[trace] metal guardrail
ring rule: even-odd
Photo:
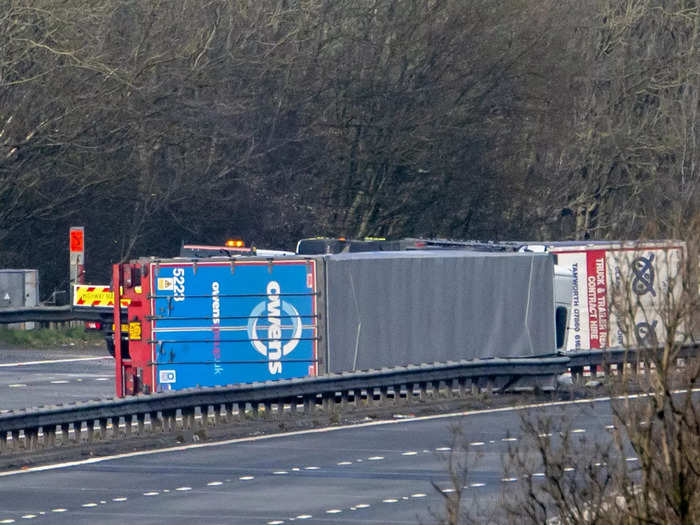
[[[601,366],[607,368],[613,365],[621,365],[626,363],[649,362],[655,357],[658,359],[663,349],[647,349],[610,348],[606,349],[599,349],[573,353],[566,355],[570,360],[569,367],[575,375],[585,366]],[[696,343],[680,347],[673,357],[685,359],[696,356],[700,348],[700,344]],[[653,357],[652,353],[658,354]]]
[[[174,430],[179,423],[184,428],[194,428],[197,424],[195,414],[200,416],[200,424],[208,424],[231,418],[262,413],[267,415],[295,412],[301,407],[304,412],[330,409],[334,404],[386,402],[388,398],[397,403],[439,392],[449,396],[459,396],[483,389],[503,389],[516,386],[519,381],[539,380],[554,386],[558,375],[566,371],[569,359],[564,357],[539,359],[485,360],[414,366],[286,380],[159,393],[134,397],[11,411],[0,414],[0,452],[22,448],[29,450],[54,446],[59,430],[62,444],[67,441],[71,432],[79,438],[83,429],[87,441],[107,438],[107,429],[111,428],[111,438],[116,439],[123,433],[130,435],[135,425],[138,433]]]
[[[236,418],[292,414],[300,410],[308,414],[316,410],[331,411],[337,406],[382,403],[402,403],[431,396],[460,397],[484,390],[510,390],[534,386],[555,388],[559,376],[570,370],[574,376],[582,372],[584,366],[591,366],[636,363],[646,357],[633,350],[614,349],[587,352],[566,356],[546,358],[496,359],[429,364],[314,377],[159,393],[132,397],[10,411],[0,414],[0,454],[23,450],[28,451],[56,446],[59,433],[61,445],[74,442],[116,439],[136,433],[146,434],[196,428],[223,422],[234,422]],[[697,356],[700,344],[684,346],[675,357],[688,359]]]
[[[96,309],[85,308],[85,309],[74,308],[69,305],[65,306],[44,306],[30,307],[8,308],[0,308],[0,324],[6,324],[28,322],[62,322],[78,320],[87,321],[99,321],[107,318],[111,319],[113,315],[111,310],[100,311]]]

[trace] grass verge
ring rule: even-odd
[[[103,336],[98,332],[87,332],[82,326],[61,328],[42,328],[31,330],[21,330],[8,328],[4,326],[0,326],[0,346],[16,348],[30,348],[34,349],[49,348],[59,346],[65,346],[88,347],[104,345]]]

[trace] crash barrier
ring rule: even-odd
[[[620,372],[624,367],[634,374],[654,368],[654,362],[663,358],[663,349],[655,349],[611,348],[613,349],[596,349],[573,353],[568,355],[570,361],[568,367],[574,381],[579,381],[588,376],[605,376]],[[680,347],[673,353],[673,357],[680,360],[696,357],[700,344],[692,344]]]
[[[79,321],[103,321],[106,315],[111,323],[112,316],[112,312],[108,310],[106,314],[96,309],[76,309],[69,305],[65,306],[48,306],[5,308],[0,308],[0,324],[5,324],[31,322],[56,322]]]
[[[568,359],[563,357],[536,359],[490,360],[422,365],[304,378],[208,388],[191,389],[114,399],[10,411],[0,415],[0,454],[19,449],[31,450],[55,446],[59,434],[61,443],[114,439],[135,433],[172,431],[178,428],[193,429],[201,425],[233,422],[235,418],[263,416],[271,417],[275,414],[329,410],[334,406],[368,404],[392,402],[398,404],[435,395],[454,397],[484,390],[503,390],[537,384],[554,389],[557,376],[566,371]]]
[[[302,412],[308,415],[317,411],[331,412],[342,407],[387,404],[399,405],[426,398],[456,398],[484,391],[508,391],[528,388],[555,389],[561,377],[571,370],[573,374],[585,366],[638,364],[647,353],[633,350],[604,350],[583,353],[568,357],[509,359],[496,359],[430,364],[257,383],[156,393],[131,397],[10,411],[0,414],[0,455],[83,442],[90,442],[185,429],[196,431],[201,427],[223,423],[234,423],[242,418],[270,418]],[[697,356],[698,344],[683,347],[677,355],[680,360]]]

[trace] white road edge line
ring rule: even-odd
[[[72,358],[70,359],[46,360],[36,361],[19,362],[15,363],[4,363],[0,364],[0,366],[5,368],[10,367],[27,366],[45,364],[50,364],[63,363],[85,361],[97,360],[114,359],[109,356],[102,356],[100,357]]]
[[[610,401],[612,397],[604,396],[599,398],[537,403],[525,405],[476,410],[416,417],[397,420],[383,420],[364,423],[304,430],[259,436],[233,439],[209,443],[199,443],[153,450],[140,451],[86,459],[56,464],[33,467],[22,470],[0,472],[0,477],[24,474],[98,463],[118,459],[144,456],[158,454],[242,443],[247,443],[273,439],[340,431],[377,426],[406,424],[417,422],[507,412],[515,412],[537,408],[599,403]],[[626,396],[617,396],[616,399],[635,399],[648,397],[648,394],[634,394]],[[686,393],[688,390],[678,390],[671,392],[675,394]],[[693,388],[692,392],[700,392],[700,388]]]

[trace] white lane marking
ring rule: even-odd
[[[253,480],[254,478],[254,476],[243,476],[238,478],[240,479],[238,480],[244,481]]]
[[[219,486],[223,484],[223,482],[219,481],[212,481],[207,483],[207,486]]]
[[[122,502],[127,501],[127,497],[118,497],[111,500],[114,502]]]
[[[28,385],[24,384],[9,384],[8,387],[11,388],[18,388],[25,387]]]
[[[382,456],[373,456],[368,458],[369,461],[377,461],[382,460],[385,458]]]
[[[296,520],[297,519],[303,520],[312,518],[314,516],[307,514],[304,514],[296,516]]]
[[[304,467],[304,470],[318,470],[321,468],[317,466],[307,466],[309,467]]]
[[[341,461],[343,462],[338,462],[337,465],[339,466],[352,465],[352,462],[348,461]]]
[[[551,437],[552,435],[552,433],[540,433],[542,434],[538,434],[539,439],[540,438]]]
[[[23,519],[32,519],[38,516],[35,514],[26,514],[20,517]]]
[[[426,494],[424,493],[415,493],[417,494],[413,494],[409,497],[414,498],[421,498],[426,497]]]
[[[577,428],[572,430],[572,433],[585,433],[586,431],[586,430],[581,428]]]
[[[280,525],[284,524],[284,521],[278,520],[273,520],[275,521],[271,521],[267,522],[267,525]]]
[[[571,472],[575,471],[575,468],[573,467],[566,467],[562,470],[564,470],[564,472]]]
[[[606,428],[606,430],[611,430],[615,429],[615,426],[613,425],[608,425],[604,428]]]
[[[328,514],[337,514],[342,512],[342,510],[340,509],[330,509],[325,512]]]
[[[638,461],[638,458],[636,457],[627,457],[626,460],[628,462],[633,462]]]
[[[12,363],[4,363],[0,364],[0,367],[9,367],[28,366],[46,364],[67,363],[74,362],[113,359],[112,357],[108,356],[103,356],[99,357],[74,358],[68,359],[45,360],[37,361],[31,361]]]
[[[449,451],[452,449],[449,447],[440,447],[435,449],[437,451]]]
[[[506,407],[421,416],[409,419],[393,420],[383,420],[357,424],[296,431],[269,435],[240,438],[208,443],[201,443],[184,445],[159,449],[126,453],[35,467],[19,470],[0,472],[0,477],[10,476],[98,463],[112,460],[196,449],[198,448],[223,446],[241,443],[248,443],[266,440],[316,434],[395,424],[400,425],[418,422],[510,412],[517,412],[540,408],[609,402],[611,397],[606,396],[592,399],[579,399],[567,401],[559,401]],[[648,397],[648,394],[633,394],[625,396],[618,396],[614,399],[634,399]],[[675,390],[673,394],[687,393],[687,390]],[[692,393],[700,392],[700,388],[693,388]],[[296,466],[292,471],[299,470]]]
[[[52,384],[66,384],[70,382],[67,380],[54,380],[49,382]]]
[[[455,489],[451,488],[444,488],[446,489],[441,489],[441,492],[446,494],[450,493],[454,493],[455,491]]]
[[[502,438],[501,441],[506,442],[514,442],[518,440],[518,438],[512,437],[508,437],[506,438]]]
[[[112,379],[111,377],[99,377],[95,378],[95,381],[108,381]]]
[[[67,509],[65,508],[55,508],[57,509],[52,509],[51,512],[58,513],[62,513],[67,511]]]
[[[532,474],[532,477],[543,477],[546,475],[542,472],[537,472]]]
[[[399,500],[395,498],[388,498],[381,501],[384,503],[397,503]]]
[[[470,446],[482,446],[486,444],[483,442],[472,442],[471,441]]]
[[[504,482],[513,482],[517,481],[517,478],[513,477],[509,477],[505,478],[502,478],[501,481]]]
[[[276,475],[284,475],[288,474],[288,471],[274,471],[273,474]]]
[[[15,520],[13,519],[2,519],[4,520],[0,520],[0,524],[4,524],[15,523]]]
[[[97,507],[99,505],[96,503],[87,503],[80,505],[85,508]]]
[[[476,488],[485,486],[485,483],[479,482],[472,482],[474,483],[470,483],[469,487]]]
[[[359,504],[355,506],[358,509],[363,509],[368,508],[372,505],[368,504],[366,504],[362,503],[364,504]]]
[[[179,487],[174,490],[178,491],[191,491],[192,489],[192,487],[186,486],[182,486],[184,487]]]
[[[408,452],[404,452],[400,455],[405,456],[412,456],[417,455],[417,452],[415,451],[406,451]]]
[[[159,495],[159,492],[157,491],[154,491],[150,492],[146,492],[142,494],[145,496],[155,496]]]

